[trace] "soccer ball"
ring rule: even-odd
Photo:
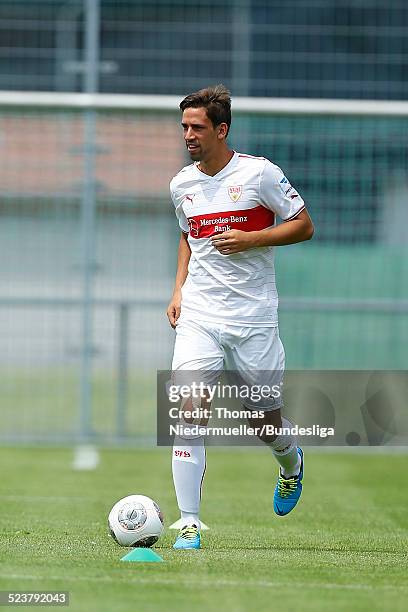
[[[146,496],[142,495],[129,495],[115,503],[109,514],[108,519],[109,532],[113,539],[121,546],[136,547],[150,547],[157,542],[164,528],[164,524],[163,515],[159,507],[153,500]]]

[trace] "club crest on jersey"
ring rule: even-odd
[[[243,190],[241,185],[237,186],[229,186],[228,189],[228,194],[230,198],[233,202],[237,202],[240,197],[241,197],[242,193]]]

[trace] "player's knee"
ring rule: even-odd
[[[272,444],[277,438],[275,431],[280,429],[282,424],[280,409],[275,409],[273,410],[263,411],[263,417],[256,416],[252,417],[248,417],[249,424],[256,432],[257,437],[264,443],[268,445]]]
[[[180,409],[180,418],[184,423],[192,425],[206,426],[211,415],[210,412],[211,407],[206,397],[198,397],[190,396],[192,397],[185,398],[182,403]]]

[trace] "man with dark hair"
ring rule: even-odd
[[[278,331],[277,307],[278,303],[274,269],[274,247],[309,240],[313,234],[313,225],[301,197],[278,167],[266,159],[236,152],[230,149],[226,140],[231,122],[231,103],[229,91],[221,84],[189,95],[180,104],[185,144],[193,163],[180,171],[172,180],[170,186],[171,195],[181,230],[175,288],[167,312],[169,322],[176,332],[172,369],[175,376],[183,371],[198,372],[205,384],[211,386],[224,368],[237,372],[244,380],[249,369],[253,382],[255,372],[262,373],[262,381],[273,387],[282,385],[285,357]],[[281,415],[282,398],[269,396],[261,404],[244,401],[245,408],[251,411],[262,410],[263,418],[249,418],[250,424],[259,428],[259,438],[268,445],[281,466],[274,496],[274,510],[280,516],[288,514],[295,506],[302,492],[303,454],[291,432],[292,424]],[[200,530],[199,509],[205,465],[204,436],[179,433],[174,440],[172,469],[177,499],[183,525],[173,548],[179,549],[200,548]],[[192,422],[183,414],[193,413],[198,404],[192,396],[185,402],[181,418],[184,424]],[[262,425],[274,426],[274,435],[263,434]],[[202,409],[210,404],[205,397],[199,400],[198,408]],[[276,214],[285,222],[276,226]]]
[[[231,103],[230,92],[221,84],[213,87],[204,89],[186,96],[179,105],[182,112],[188,108],[206,108],[207,117],[212,121],[214,127],[222,123],[226,123],[228,127],[228,133],[231,123]]]

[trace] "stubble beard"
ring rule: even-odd
[[[189,151],[188,148],[187,150],[192,161],[201,161],[202,154],[200,149],[196,152]]]

